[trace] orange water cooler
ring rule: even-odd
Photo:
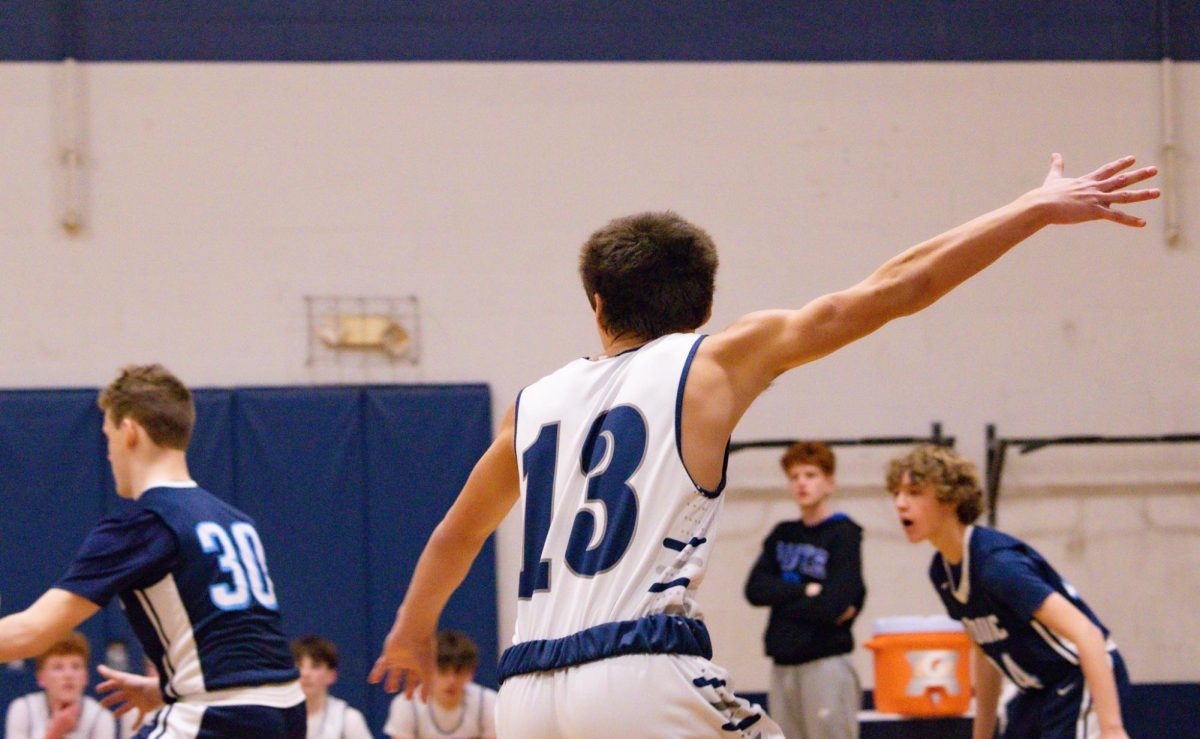
[[[970,640],[959,623],[945,616],[911,617],[878,618],[874,623],[873,638],[864,646],[874,652],[875,706],[877,711],[922,717],[961,715],[969,709],[972,692],[970,674]]]

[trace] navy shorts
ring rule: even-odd
[[[1073,739],[1079,736],[1087,736],[1097,725],[1098,719],[1081,670],[1076,669],[1067,677],[1042,689],[1024,691],[1008,702],[1006,727],[1002,739]],[[1131,699],[1131,687],[1125,664],[1117,651],[1110,651],[1114,676],[1123,714]]]

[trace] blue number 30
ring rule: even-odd
[[[647,424],[639,410],[624,404],[601,414],[592,423],[581,450],[578,473],[587,478],[586,499],[576,514],[564,555],[565,562],[572,572],[588,578],[615,567],[627,550],[636,528],[638,505],[636,492],[628,483],[644,459],[648,438]],[[519,585],[519,598],[530,598],[534,592],[550,590],[549,559],[542,557],[551,522],[559,423],[552,423],[542,427],[536,440],[523,454],[526,489],[524,559]]]
[[[278,605],[274,587],[267,570],[264,551],[260,538],[253,526],[245,522],[234,522],[228,532],[221,526],[213,521],[205,521],[197,524],[195,531],[204,553],[218,553],[217,562],[222,571],[231,575],[231,582],[214,584],[209,589],[211,599],[214,605],[223,610],[241,610],[249,607],[251,595],[261,606],[275,611]]]

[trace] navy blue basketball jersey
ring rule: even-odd
[[[295,684],[298,676],[283,630],[276,596],[259,536],[250,517],[192,483],[185,487],[178,484],[151,488],[141,495],[132,511],[103,519],[89,535],[72,565],[56,585],[102,606],[117,594],[145,651],[158,667],[164,697],[169,703],[182,699],[204,701],[213,691],[294,683],[262,702],[286,707],[303,698]]]
[[[964,543],[964,558],[960,565],[949,566],[939,553],[934,555],[929,575],[950,616],[959,621],[994,664],[1022,690],[1039,690],[1055,684],[1079,670],[1078,650],[1073,643],[1037,620],[1033,614],[1051,594],[1057,593],[1066,598],[1108,636],[1108,631],[1074,589],[1031,547],[1013,537],[990,528],[972,526],[967,528]],[[1116,649],[1110,640],[1109,650]]]

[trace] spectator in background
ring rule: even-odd
[[[291,650],[300,674],[300,684],[305,696],[307,716],[307,739],[373,739],[362,713],[342,700],[330,695],[328,689],[337,681],[339,656],[335,647],[329,640],[311,634],[291,642]]]
[[[72,631],[52,645],[36,658],[36,681],[42,691],[19,696],[9,705],[4,734],[9,739],[115,739],[115,722],[112,713],[103,707],[94,699],[83,694],[88,682],[88,664],[90,648],[86,638],[79,632]]]
[[[852,739],[858,736],[857,712],[861,705],[861,687],[848,655],[855,647],[851,627],[862,608],[866,591],[862,576],[861,551],[862,529],[845,514],[834,511],[829,499],[835,488],[835,457],[827,444],[807,440],[791,445],[780,460],[792,497],[799,509],[800,519],[779,523],[767,538],[745,586],[745,596],[753,605],[771,607],[765,639],[766,652],[773,660],[769,698],[770,713],[790,739]]]
[[[496,739],[495,712],[496,692],[473,682],[478,660],[478,650],[473,641],[463,632],[448,630],[437,633],[437,667],[432,679],[428,702],[406,698],[402,693],[392,701],[384,731],[392,739],[413,739],[433,737],[452,737],[456,739]]]

